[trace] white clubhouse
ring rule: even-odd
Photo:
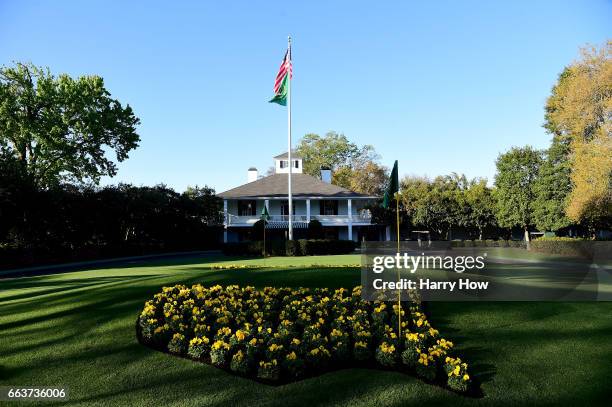
[[[307,226],[311,220],[317,220],[322,224],[326,239],[330,238],[359,241],[364,238],[371,223],[371,214],[366,205],[374,203],[377,197],[362,194],[331,184],[331,170],[321,169],[320,179],[303,173],[303,159],[292,152],[292,180],[293,220],[294,235],[296,239],[306,237]],[[274,229],[281,234],[287,234],[289,216],[287,191],[289,168],[288,153],[274,157],[274,174],[259,178],[257,168],[248,168],[247,183],[217,195],[223,199],[224,221],[224,242],[234,242],[248,239],[250,227],[260,219],[264,205],[267,206],[270,217],[267,229]]]

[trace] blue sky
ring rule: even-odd
[[[601,44],[611,36],[612,3],[608,1],[418,2],[327,1],[319,2],[224,2],[14,1],[0,0],[0,63],[5,65],[15,61],[27,61],[73,75],[100,74],[114,97],[131,105],[142,121],[139,131],[142,143],[120,167],[118,176],[103,183],[128,182],[147,185],[164,183],[181,191],[188,185],[210,185],[219,192],[246,182],[246,169],[254,165],[263,172],[273,163],[271,157],[286,150],[286,109],[266,102],[271,97],[274,78],[286,47],[287,33],[294,40],[293,123],[294,143],[305,133],[342,132],[358,144],[373,144],[388,167],[398,158],[401,174],[435,175],[456,172],[493,179],[496,155],[517,144],[546,148],[550,138],[542,128],[544,102],[561,69],[578,56],[578,48],[586,43]]]

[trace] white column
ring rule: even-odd
[[[391,241],[391,231],[390,226],[386,226],[385,231],[385,235],[386,241]]]
[[[228,216],[228,205],[227,200],[223,200],[224,220],[224,243],[227,243],[228,239],[228,234],[227,230],[229,221]]]
[[[352,216],[352,200],[348,198],[347,202],[348,220],[348,240],[353,240],[352,235],[352,221],[353,223]]]
[[[269,201],[267,198],[265,201],[264,199],[264,204],[268,211],[269,214],[272,215],[269,213],[270,211],[269,205]]]
[[[310,199],[306,199],[306,221],[309,222],[310,222],[311,218],[311,214]]]

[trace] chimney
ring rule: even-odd
[[[257,168],[253,167],[252,167],[248,169],[247,181],[248,183],[256,181],[258,178],[258,172]]]
[[[326,167],[321,167],[320,173],[321,175],[321,180],[324,182],[331,184],[332,176],[332,174],[331,169],[330,169]]]

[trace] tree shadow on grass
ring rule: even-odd
[[[45,298],[41,292],[31,299],[21,298],[18,304],[9,304],[13,313],[0,324],[0,336],[10,340],[9,346],[3,346],[9,353],[21,355],[22,363],[15,363],[16,357],[4,371],[8,378],[26,378],[34,372],[54,365],[73,373],[78,366],[96,365],[104,371],[132,366],[148,366],[145,360],[157,357],[136,343],[133,322],[144,303],[164,285],[203,283],[207,285],[218,284],[236,284],[257,286],[352,287],[359,284],[359,273],[344,268],[315,270],[305,267],[300,268],[265,270],[255,269],[223,270],[197,269],[170,275],[137,274],[130,276],[96,277],[63,281],[21,281],[19,289],[26,289],[48,285],[50,292]],[[364,397],[374,397],[372,392],[383,391],[391,384],[398,399],[416,399],[402,393],[405,387],[421,392],[426,388],[427,398],[433,400],[448,398],[448,391],[425,384],[405,374],[356,369],[330,373],[305,381],[275,388],[237,377],[212,367],[203,370],[191,366],[192,361],[167,363],[189,363],[179,372],[156,372],[148,379],[125,377],[131,384],[117,389],[110,382],[104,391],[96,391],[90,397],[72,393],[73,401],[108,401],[123,397],[136,397],[140,391],[147,397],[159,391],[186,397],[195,397],[195,404],[201,404],[200,399],[211,405],[231,405],[245,401],[257,405],[259,395],[268,400],[299,400],[305,404],[329,401],[336,403],[349,403]],[[56,286],[67,284],[71,288],[55,292]],[[320,387],[326,388],[327,394],[321,394]],[[454,400],[462,397],[450,395]],[[354,386],[357,377],[359,385]]]

